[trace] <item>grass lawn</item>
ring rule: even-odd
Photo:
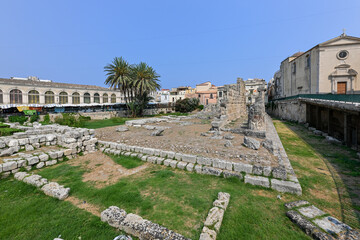
[[[145,163],[138,158],[129,156],[120,156],[111,154],[107,154],[112,160],[124,167],[128,169],[130,169],[135,168],[144,164]]]
[[[131,120],[131,118],[125,118],[115,117],[113,118],[101,120],[94,120],[86,121],[84,127],[84,128],[93,129],[101,128],[106,127],[121,125],[125,124],[126,121]]]
[[[146,168],[136,174],[124,177],[114,184],[97,189],[92,182],[82,182],[82,175],[87,171],[79,166],[72,166],[65,162],[37,171],[43,177],[56,181],[71,188],[71,196],[87,202],[97,207],[102,211],[111,205],[115,205],[166,227],[192,239],[198,239],[205,219],[219,191],[224,191],[231,194],[230,203],[225,213],[218,240],[257,239],[311,239],[286,217],[284,203],[291,201],[303,199],[309,201],[318,207],[354,227],[358,227],[356,221],[352,221],[346,216],[353,216],[341,210],[344,205],[337,191],[338,185],[321,154],[314,144],[309,144],[304,140],[309,139],[322,144],[317,138],[307,133],[302,126],[289,124],[275,120],[275,125],[301,184],[303,188],[303,196],[284,194],[271,190],[242,183],[235,179],[226,179],[213,176],[201,175],[167,167],[151,164]],[[65,239],[75,239],[80,235],[85,239],[112,239],[114,230],[102,224],[99,218],[79,209],[67,202],[58,201],[44,195],[31,186],[10,179],[0,182],[0,226],[10,226],[0,228],[0,239],[35,239],[50,239],[60,234]],[[326,154],[336,154],[339,149],[328,143]],[[354,154],[348,149],[340,146],[344,154]],[[354,166],[350,158],[341,162]],[[296,129],[303,129],[304,133],[296,132]],[[125,161],[113,159],[120,164]],[[276,198],[280,194],[282,199]]]

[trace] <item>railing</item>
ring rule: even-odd
[[[296,99],[300,98],[307,99],[316,99],[321,100],[334,101],[350,103],[360,103],[360,94],[300,94],[292,96],[283,98],[273,99],[270,101],[285,100]]]

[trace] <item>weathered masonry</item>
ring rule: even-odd
[[[326,136],[331,136],[343,142],[348,146],[360,151],[360,102],[352,102],[328,100],[323,99],[311,98],[308,96],[292,99],[288,99],[272,102],[268,105],[267,110],[271,115],[287,120],[294,121],[301,123],[308,123],[310,128],[312,127],[321,132],[317,133]],[[360,96],[353,95],[352,98],[360,98]]]

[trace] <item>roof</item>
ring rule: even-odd
[[[341,39],[346,39],[350,40],[359,41],[360,44],[360,38],[358,37],[349,36],[345,34],[341,34],[340,36],[336,37],[321,43],[316,45],[305,52],[298,52],[289,57],[282,61],[285,61],[286,59],[294,57],[291,61],[306,53],[315,48],[321,46],[325,46],[329,44],[337,41]]]
[[[49,82],[38,81],[30,80],[20,80],[12,79],[0,78],[0,84],[5,84],[21,86],[34,86],[43,87],[64,88],[76,89],[95,90],[109,91],[113,90],[113,89],[102,87],[91,85],[71,84],[67,83]]]
[[[209,81],[199,84],[195,85],[197,86],[206,86],[212,83]]]

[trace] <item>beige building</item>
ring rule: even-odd
[[[72,84],[52,82],[51,80],[41,80],[36,77],[30,77],[26,78],[12,78],[8,79],[4,78],[0,78],[0,105],[14,104],[19,105],[37,104],[42,105],[61,104],[59,105],[69,104],[73,104],[77,105],[82,104],[111,104],[124,102],[120,92],[107,88],[89,85]]]
[[[280,70],[275,73],[273,83],[270,89],[269,95],[270,99],[274,99],[302,94],[325,94],[329,93],[336,94],[360,94],[360,81],[359,77],[360,67],[360,38],[349,36],[342,34],[340,36],[319,44],[305,52],[298,52],[282,61],[280,66]]]
[[[245,81],[245,87],[246,103],[248,104],[252,104],[254,103],[256,98],[259,94],[259,88],[265,90],[267,87],[266,81],[264,79],[260,79],[254,78],[256,79],[249,79]]]

